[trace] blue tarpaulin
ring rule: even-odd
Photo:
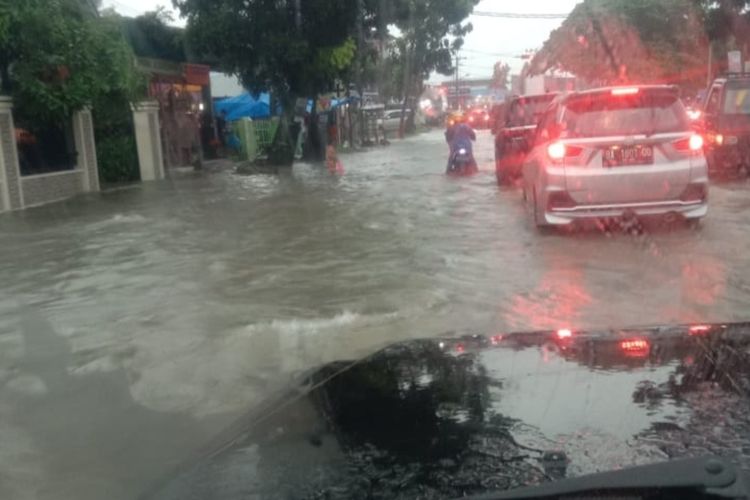
[[[222,99],[215,102],[214,106],[216,114],[221,114],[222,111],[226,111],[226,120],[231,121],[246,117],[256,119],[270,117],[270,97],[268,93],[261,93],[256,100],[250,93],[244,93],[238,96]],[[331,109],[358,100],[358,98],[353,96],[348,98],[332,99],[330,105]],[[312,109],[312,100],[309,100],[306,107],[308,114]]]
[[[216,101],[214,105],[217,115],[224,111],[226,112],[226,120],[231,121],[246,117],[255,119],[262,118],[267,118],[271,116],[270,109],[270,97],[268,93],[262,93],[258,95],[257,99],[248,93],[243,93],[241,95]]]

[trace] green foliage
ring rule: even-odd
[[[108,183],[126,182],[138,180],[140,175],[133,127],[130,97],[121,91],[116,90],[109,93],[98,96],[93,107],[94,129],[100,178],[103,182]]]
[[[100,180],[105,183],[115,183],[136,181],[140,179],[136,145],[132,131],[128,135],[97,137],[97,154],[99,169]]]
[[[298,29],[295,21],[294,2],[279,2],[275,0],[175,0],[175,4],[187,19],[188,38],[198,52],[212,56],[223,70],[238,75],[245,86],[255,91],[271,90],[284,102],[295,96],[313,96],[331,89],[335,80],[351,63],[354,54],[352,38],[357,3],[350,0],[301,0],[300,25]]]
[[[3,77],[3,91],[12,93],[16,110],[25,120],[45,122],[67,120],[73,112],[95,101],[98,96],[114,92],[121,92],[132,97],[137,94],[142,81],[134,72],[132,55],[120,32],[118,23],[112,18],[98,18],[89,3],[81,0],[0,0],[7,3],[2,5],[4,21],[0,23],[0,70]]]
[[[187,59],[185,43],[185,30],[168,25],[173,19],[171,13],[162,7],[156,9],[134,18],[122,18],[121,21],[125,37],[137,56],[142,57],[161,59],[176,62],[183,62]]]
[[[412,67],[415,73],[426,79],[433,70],[448,76],[454,71],[452,54],[463,45],[463,37],[472,30],[472,24],[464,22],[479,0],[394,0],[393,21],[402,32],[412,50]]]
[[[555,30],[532,62],[532,73],[541,73],[552,67],[565,70],[594,83],[659,82],[688,84],[705,79],[705,62],[707,42],[703,30],[703,13],[692,0],[584,0],[572,12],[559,29]]]

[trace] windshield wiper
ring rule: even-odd
[[[565,479],[536,486],[478,496],[469,498],[476,500],[543,499],[620,498],[646,498],[650,499],[673,498],[719,498],[750,499],[750,472],[740,470],[722,459],[711,457],[692,459],[683,459],[574,478]]]

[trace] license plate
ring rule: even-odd
[[[653,164],[653,146],[637,145],[635,146],[613,146],[603,151],[603,165],[606,167],[625,166]]]

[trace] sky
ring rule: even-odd
[[[476,16],[472,15],[469,19],[475,29],[465,38],[464,49],[461,54],[460,78],[481,78],[491,76],[493,65],[500,60],[509,64],[513,73],[517,73],[523,65],[523,61],[517,57],[527,50],[540,48],[551,32],[561,24],[562,19],[519,19]],[[516,0],[481,0],[474,10],[480,12],[538,14],[568,14],[580,0],[527,0],[520,2]],[[134,16],[156,9],[160,5],[172,11],[171,0],[103,0],[102,7],[112,7],[123,15]],[[439,82],[449,79],[440,75],[434,75],[430,81]],[[184,25],[183,21],[175,14],[175,24]]]

